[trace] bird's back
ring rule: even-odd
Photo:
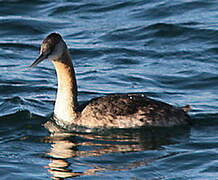
[[[178,108],[163,102],[155,100],[148,98],[143,94],[116,94],[95,98],[88,102],[86,106],[81,110],[80,115],[77,121],[77,125],[86,126],[91,128],[100,127],[128,128],[134,127],[149,126],[160,126],[167,127],[184,124],[188,123],[190,119],[189,117],[182,108]]]

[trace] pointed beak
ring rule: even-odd
[[[34,61],[30,67],[34,67],[41,62],[47,58],[47,56],[46,55],[40,54],[40,56]]]

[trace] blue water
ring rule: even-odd
[[[14,0],[12,1],[0,1],[0,167],[0,179],[33,180],[70,178],[81,179],[127,179],[166,180],[213,180],[218,179],[218,53],[218,0],[175,0],[145,0],[100,0],[46,1]],[[32,69],[27,68],[38,56],[41,40],[51,32],[57,32],[61,33],[69,47],[74,62],[79,88],[79,101],[86,101],[94,97],[112,93],[143,92],[150,97],[179,106],[189,104],[193,107],[190,114],[195,124],[191,127],[165,128],[147,128],[136,130],[111,130],[103,132],[88,133],[80,132],[62,132],[50,133],[42,124],[48,121],[53,108],[57,86],[55,71],[51,63],[47,61]]]

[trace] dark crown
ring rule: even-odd
[[[48,43],[52,45],[54,45],[58,43],[62,38],[60,34],[56,33],[52,33],[48,35],[43,41],[43,43]]]

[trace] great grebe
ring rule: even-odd
[[[191,121],[189,115],[185,112],[189,111],[189,107],[181,108],[175,107],[166,103],[145,97],[144,94],[114,94],[96,98],[81,106],[78,105],[77,96],[77,86],[73,64],[66,44],[59,33],[52,33],[44,39],[41,45],[40,55],[34,62],[31,67],[35,66],[45,59],[49,59],[54,65],[56,70],[58,82],[58,88],[54,111],[54,116],[60,126],[60,124],[67,127],[72,126],[83,126],[89,128],[128,128],[146,126],[159,126],[168,127],[178,125],[187,124]]]

